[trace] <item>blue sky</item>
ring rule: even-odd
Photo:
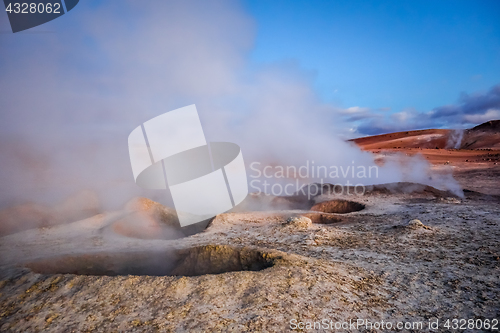
[[[43,57],[57,59],[56,71],[65,71],[71,75],[60,75],[57,85],[70,80],[76,83],[89,82],[73,88],[88,95],[140,100],[147,103],[150,114],[158,114],[165,108],[173,108],[210,99],[229,106],[236,117],[249,108],[244,90],[265,90],[266,83],[276,79],[281,83],[280,92],[295,91],[299,85],[306,96],[313,95],[317,102],[304,104],[303,108],[310,114],[325,107],[336,110],[335,124],[342,120],[348,136],[357,136],[420,128],[453,128],[468,127],[500,116],[500,1],[423,1],[267,1],[261,0],[221,1],[216,4],[193,1],[144,2],[141,6],[130,0],[115,5],[105,1],[89,0],[81,3],[67,15],[26,32],[12,35],[6,34],[8,27],[5,14],[0,16],[0,46],[5,52],[0,57],[0,69],[15,71],[24,70],[25,83],[19,81],[19,86],[33,85],[47,67],[28,70]],[[137,75],[135,89],[126,79],[126,71]],[[149,85],[150,96],[138,96],[137,92]],[[244,77],[255,83],[252,87],[243,87],[246,83]],[[47,34],[28,35],[37,31],[51,31]],[[97,84],[101,85],[100,90],[88,92]],[[30,111],[24,106],[16,114]],[[14,118],[9,112],[7,122]]]
[[[344,108],[354,107],[367,108],[374,112],[378,109],[391,110],[387,113],[397,113],[407,111],[414,113],[428,112],[437,107],[457,103],[461,93],[478,94],[485,93],[500,82],[500,1],[274,1],[245,1],[245,7],[255,20],[257,29],[255,47],[251,53],[251,59],[257,63],[267,63],[293,61],[312,75],[314,88],[324,102],[331,103]],[[421,125],[441,127],[449,124],[436,122]]]

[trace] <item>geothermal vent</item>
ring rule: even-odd
[[[365,208],[365,205],[356,202],[343,200],[330,200],[332,201],[327,201],[314,205],[309,209],[314,212],[300,215],[310,218],[313,223],[320,224],[331,224],[341,222],[342,218],[334,214],[344,214],[359,211]]]
[[[233,247],[225,245],[210,245],[178,250],[166,250],[161,252],[121,253],[103,253],[60,256],[31,262],[24,265],[36,273],[47,274],[112,275],[145,275],[162,276],[166,275],[189,276],[197,276],[207,274],[217,274],[238,271],[258,271],[273,266],[277,256],[254,249]]]
[[[311,207],[310,211],[316,211],[326,213],[330,213],[343,214],[360,211],[364,209],[365,205],[360,203],[351,201],[343,200],[330,200],[332,201],[327,201],[319,203]]]

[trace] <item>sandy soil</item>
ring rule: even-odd
[[[56,331],[60,332],[123,331],[200,332],[204,331],[261,332],[290,331],[290,321],[346,321],[357,318],[388,322],[428,322],[438,318],[443,326],[446,319],[500,319],[500,227],[500,202],[498,198],[471,192],[462,200],[427,191],[405,195],[397,186],[391,190],[376,190],[361,196],[344,198],[364,204],[366,208],[361,211],[338,215],[342,221],[331,224],[315,224],[300,216],[310,211],[248,212],[220,214],[205,232],[188,237],[168,240],[134,238],[115,233],[110,226],[130,213],[126,211],[105,214],[71,224],[28,230],[1,238],[0,250],[3,279],[0,283],[0,330],[17,332]],[[315,199],[319,202],[340,197],[326,195]],[[412,219],[419,219],[424,225],[407,225]],[[347,331],[369,331],[365,326]]]
[[[437,169],[452,168],[454,176],[465,189],[465,198],[461,199],[449,193],[416,184],[394,184],[372,187],[362,196],[341,196],[328,193],[310,200],[248,196],[248,208],[262,201],[266,207],[282,210],[249,212],[240,207],[239,211],[218,215],[204,232],[185,237],[172,210],[145,199],[134,200],[122,210],[98,215],[72,223],[63,220],[52,223],[50,217],[53,212],[40,207],[13,210],[15,214],[45,212],[32,230],[17,230],[13,212],[3,211],[10,221],[4,236],[0,238],[0,332],[112,332],[123,331],[146,332],[292,332],[295,324],[324,324],[318,329],[303,329],[298,331],[334,331],[323,326],[358,320],[391,323],[394,329],[373,329],[365,324],[335,331],[359,332],[396,331],[409,332],[448,331],[444,325],[448,319],[489,321],[500,320],[500,180],[498,122],[481,125],[464,133],[459,149],[446,149],[452,132],[444,130],[434,130],[403,132],[355,140],[358,145],[377,154],[381,160],[394,153],[421,154]],[[427,323],[439,321],[439,330],[430,330]],[[395,329],[398,323],[409,323],[410,329]],[[353,202],[328,202],[341,199]],[[463,332],[480,332],[466,328]]]

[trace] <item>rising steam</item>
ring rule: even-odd
[[[340,121],[339,109],[332,105],[322,103],[312,89],[310,77],[296,63],[278,63],[260,67],[248,60],[254,37],[254,23],[239,6],[231,2],[156,2],[152,5],[134,1],[112,1],[93,7],[84,2],[65,19],[56,20],[43,27],[57,32],[44,34],[4,35],[0,41],[2,49],[0,87],[3,97],[0,101],[2,156],[0,176],[3,188],[0,198],[0,206],[5,207],[30,201],[53,204],[80,190],[91,190],[97,193],[103,209],[115,209],[136,196],[145,196],[169,205],[169,193],[143,190],[134,185],[127,148],[127,137],[131,130],[146,120],[170,110],[196,103],[208,141],[233,141],[241,146],[246,164],[258,161],[265,165],[301,165],[313,159],[317,165],[374,166],[374,156],[341,139],[349,127]],[[365,184],[411,181],[457,190],[458,186],[451,177],[433,178],[428,163],[420,158],[398,157],[381,166],[377,179],[365,179]],[[6,21],[1,28],[6,29]]]
[[[447,148],[459,149],[461,146],[465,131],[466,130],[460,129],[455,129],[457,130],[452,130],[449,135],[447,142],[446,147]]]

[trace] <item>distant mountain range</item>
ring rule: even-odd
[[[433,148],[440,149],[500,149],[500,120],[492,120],[469,129],[463,130],[435,129],[417,130],[391,133],[373,136],[364,137],[350,140],[365,150],[390,149],[420,148],[425,149]]]

